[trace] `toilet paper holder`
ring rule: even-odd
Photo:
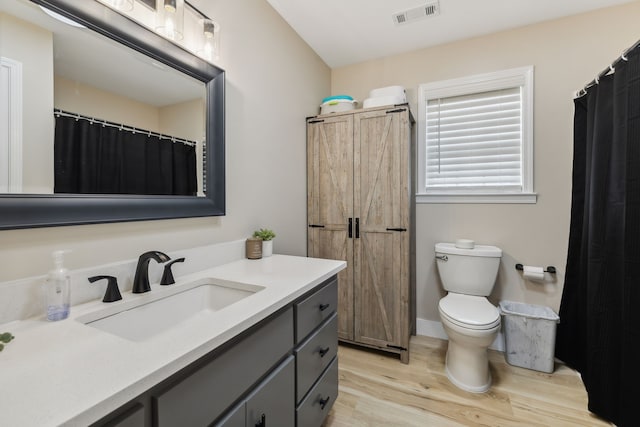
[[[545,270],[543,271],[552,274],[556,274],[556,268],[553,266],[547,266]],[[518,264],[515,265],[516,270],[523,271],[523,264],[518,263]]]

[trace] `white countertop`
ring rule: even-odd
[[[152,284],[151,292],[144,294],[123,293],[123,301],[107,304],[99,300],[72,307],[70,317],[64,321],[48,322],[42,317],[7,323],[0,326],[0,332],[10,331],[15,337],[0,354],[0,424],[16,427],[27,426],[87,425],[101,418],[297,298],[346,267],[346,262],[311,258],[275,255],[261,260],[241,260],[175,279],[178,283],[171,285],[172,291],[201,278],[243,283],[264,287],[264,289],[227,307],[206,316],[195,316],[176,324],[165,332],[141,342],[134,342],[83,324],[76,319],[107,306],[116,310],[118,305],[166,292],[168,288]]]

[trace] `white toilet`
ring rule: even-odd
[[[439,312],[443,327],[449,339],[446,361],[446,373],[450,381],[458,387],[469,392],[480,393],[485,392],[491,386],[491,376],[489,370],[487,350],[498,334],[500,327],[500,311],[485,298],[491,293],[494,286],[502,253],[501,249],[493,246],[477,245],[468,240],[461,240],[456,243],[439,243],[435,245],[436,261],[443,287],[449,293],[439,301]]]

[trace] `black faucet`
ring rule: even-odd
[[[165,262],[170,260],[170,257],[159,251],[150,251],[142,254],[139,258],[137,265],[133,284],[132,293],[142,293],[150,291],[150,287],[148,275],[148,268],[149,262],[152,258],[157,262]]]
[[[160,283],[161,286],[170,285],[175,283],[175,281],[171,268],[173,264],[186,261],[184,257],[170,261],[164,265],[164,270]]]
[[[102,275],[88,278],[89,282],[93,283],[99,280],[105,279],[108,280],[108,285],[102,302],[110,303],[108,302],[114,302],[122,299],[118,286],[117,279],[115,276]]]

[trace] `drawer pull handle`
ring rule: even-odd
[[[326,310],[330,305],[331,304],[320,304],[319,306],[319,310],[322,311]]]
[[[261,416],[261,417],[260,421],[255,424],[255,427],[266,427],[266,415],[263,413]]]
[[[324,349],[321,349],[318,351],[320,355],[320,357],[323,357],[329,352],[330,348],[331,347],[328,347]]]
[[[330,399],[330,396],[325,397],[327,398],[321,399],[320,399],[319,403],[322,410],[324,410],[325,406],[326,406]]]

